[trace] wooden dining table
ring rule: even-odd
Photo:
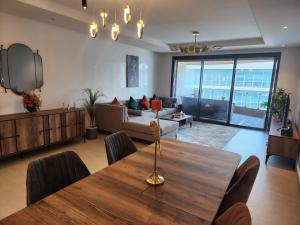
[[[151,145],[73,184],[20,211],[9,216],[0,221],[0,225],[42,225],[46,224],[103,225],[122,225],[126,224],[137,225],[149,224],[162,225],[195,225],[207,225],[212,223],[234,173],[239,164],[241,158],[238,154],[194,144],[172,140],[161,140],[162,153],[158,155],[158,162],[159,172],[165,177],[165,183],[160,186],[149,186],[144,180],[153,172],[154,150],[154,145]]]

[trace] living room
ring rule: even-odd
[[[0,17],[1,77],[4,77],[4,55],[19,44],[41,57],[42,79],[35,93],[39,98],[41,106],[33,113],[24,107],[24,95],[16,90],[17,85],[11,85],[13,77],[8,86],[1,78],[0,98],[0,180],[0,224],[37,224],[43,221],[47,224],[65,224],[69,219],[72,223],[99,224],[177,224],[205,224],[229,224],[217,222],[221,214],[221,200],[214,205],[208,204],[201,210],[202,198],[212,192],[202,189],[206,182],[200,184],[195,181],[196,173],[189,180],[201,191],[183,188],[184,179],[174,188],[176,177],[170,171],[185,172],[195,167],[208,176],[221,176],[219,186],[228,186],[233,174],[228,171],[244,164],[252,154],[260,160],[259,171],[247,203],[241,207],[246,210],[247,221],[252,217],[252,222],[244,224],[299,224],[300,195],[299,186],[299,132],[295,124],[300,125],[300,41],[299,35],[300,5],[296,0],[281,1],[233,0],[225,2],[204,0],[198,1],[140,1],[134,0],[113,2],[105,0],[59,0],[0,0]],[[118,165],[124,169],[129,168],[136,177],[123,174],[117,177],[124,183],[127,176],[134,187],[132,192],[141,188],[147,197],[148,204],[139,205],[147,198],[133,199],[139,209],[150,208],[136,216],[126,211],[120,220],[109,219],[97,222],[83,219],[90,216],[114,218],[119,208],[137,209],[124,203],[118,195],[120,206],[114,206],[81,197],[83,202],[89,202],[102,209],[98,213],[86,211],[72,203],[74,207],[67,212],[54,204],[56,200],[62,205],[66,204],[55,194],[27,207],[28,194],[26,184],[27,169],[30,162],[66,151],[76,152],[92,174],[87,178],[92,181],[99,172],[99,180],[106,176],[116,176]],[[106,144],[107,137],[121,130],[128,134],[139,151],[111,166]],[[290,100],[282,107],[288,111],[280,115],[293,124],[292,138],[272,133],[272,103],[274,94],[281,87]],[[144,152],[158,148],[163,151],[157,155],[158,167],[165,179],[165,183],[157,188],[156,195],[144,180],[138,181],[147,172],[149,157]],[[238,77],[243,71],[250,75],[257,69],[264,69],[268,65],[267,79],[258,81],[267,85],[262,93],[249,97],[254,87],[237,86]],[[86,87],[101,94],[93,107],[95,120],[90,126],[97,126],[97,138],[85,140],[90,122],[89,111],[82,110]],[[219,154],[233,163],[221,166],[220,174],[213,170],[218,166],[201,165],[205,161],[201,156],[201,148],[205,157],[206,149],[216,149]],[[10,120],[14,129],[28,123],[18,121],[35,115],[41,115],[42,125],[34,126],[39,119],[32,120],[32,127],[23,133],[17,131],[10,135],[4,121]],[[267,148],[274,139],[269,138],[279,137],[274,145],[279,146],[287,139],[291,146],[282,154]],[[227,84],[208,86],[210,65],[215,70],[213,75],[220,74],[218,81]],[[157,141],[149,124],[156,120],[160,129],[157,147],[153,143]],[[76,118],[74,135],[67,131],[72,115]],[[133,160],[145,156],[145,168],[138,170],[132,166],[144,166]],[[123,9],[128,3],[131,14],[126,25]],[[111,27],[115,23],[120,24],[120,31],[112,34]],[[222,190],[214,190],[217,197],[224,196],[227,187]],[[57,134],[52,134],[51,120],[57,124]],[[131,96],[139,106],[127,107]],[[28,143],[22,145],[22,135],[31,136]],[[5,152],[5,148],[16,143],[15,150]],[[98,191],[83,182],[82,187],[92,191]],[[166,164],[164,157],[169,156],[175,163]],[[47,204],[53,204],[53,212],[46,211]],[[105,189],[108,197],[109,183],[102,182]],[[198,195],[200,199],[193,199],[186,191]],[[185,167],[186,161],[175,161],[175,155],[180,156],[178,160],[187,160],[190,164]],[[184,103],[187,98],[193,101],[192,106]],[[139,103],[145,96],[147,100],[145,106]],[[115,97],[121,105],[111,105]],[[179,151],[170,156],[169,151],[173,151],[171,146]],[[51,213],[57,214],[59,219],[49,218]],[[230,78],[223,79],[222,73],[230,74]],[[216,112],[224,109],[222,119]],[[171,199],[185,199],[181,204]],[[200,146],[199,155],[195,154],[196,146]],[[8,142],[10,136],[15,136],[15,141]],[[97,29],[91,26],[93,21],[97,23]],[[40,134],[37,138],[32,134],[36,131]],[[51,138],[56,135],[57,140],[52,143]],[[234,153],[231,158],[223,153]],[[185,155],[184,148],[192,151]],[[228,179],[221,183],[222,175]],[[24,151],[19,151],[20,145],[24,146]],[[188,75],[194,79],[182,79]],[[221,108],[220,101],[227,106]],[[142,19],[144,24],[137,28]],[[242,90],[248,93],[238,95]],[[205,176],[198,178],[206,181]],[[198,162],[201,167],[192,164]],[[41,216],[32,216],[40,212]],[[204,92],[205,88],[213,90]],[[200,114],[206,110],[207,114]]]

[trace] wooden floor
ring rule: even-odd
[[[261,225],[265,224],[272,225],[300,225],[300,189],[297,174],[293,169],[293,161],[284,159],[276,156],[271,156],[267,166],[264,165],[267,135],[262,132],[247,130],[240,130],[238,134],[226,145],[224,149],[227,150],[239,153],[242,157],[242,162],[251,155],[259,156],[261,163],[260,169],[247,205],[250,209],[253,221],[253,225]]]
[[[296,172],[292,168],[293,165],[291,161],[282,159],[278,157],[271,157],[267,168],[264,164],[264,160],[266,145],[266,136],[263,132],[244,130],[240,130],[234,138],[225,146],[225,150],[236,152],[242,155],[242,161],[252,154],[257,155],[261,160],[261,167],[248,203],[252,215],[253,225],[300,225],[300,191]],[[67,150],[73,150],[79,154],[92,173],[101,169],[107,166],[104,142],[104,135],[99,135],[98,139],[94,141],[89,141],[85,144],[81,142],[62,146],[58,146],[51,150],[44,151],[37,154],[30,154],[21,159],[13,159],[0,164],[0,219],[24,207],[26,203],[25,181],[28,162],[47,155]],[[138,148],[143,148],[146,144],[137,142]]]

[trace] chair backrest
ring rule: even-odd
[[[124,132],[121,131],[110,135],[105,138],[105,142],[108,164],[110,165],[127,156],[137,151],[137,149],[133,142],[128,135]]]
[[[225,211],[230,207],[236,203],[238,202],[247,203],[249,197],[253,186],[260,166],[260,162],[258,158],[255,156],[250,156],[236,171],[234,175],[227,191],[224,197],[221,205],[219,211],[218,215],[219,215]]]
[[[42,199],[51,194],[56,192],[61,189],[91,174],[90,173],[86,166],[80,158],[76,153],[71,151],[61,153],[57,154],[34,161],[29,163],[27,171],[27,178],[26,182],[27,192],[27,205],[31,204]]]
[[[214,221],[213,225],[250,225],[252,224],[251,220],[251,216],[249,211],[247,207],[244,203],[236,203],[222,214],[221,216]]]

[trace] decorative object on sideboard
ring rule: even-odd
[[[289,95],[286,91],[286,90],[282,88],[278,88],[272,95],[271,97],[270,114],[273,118],[280,122],[284,119],[286,108],[286,104],[288,100]],[[263,104],[262,102],[262,107],[268,107],[268,102],[264,102]]]
[[[126,55],[126,87],[139,87],[139,58],[138,56]]]
[[[162,109],[162,101],[160,100],[153,100],[152,103],[152,111],[156,112],[157,123],[156,121],[151,121],[150,123],[150,127],[153,133],[155,146],[154,161],[154,168],[152,173],[146,180],[147,183],[154,186],[161,185],[165,182],[165,180],[163,176],[159,174],[157,166],[157,151],[159,150],[161,154],[160,136],[161,136],[160,130],[159,115],[159,111],[163,110]]]
[[[111,36],[112,40],[117,41],[119,37],[120,33],[120,26],[117,22],[117,10],[115,7],[114,21],[111,27]],[[124,6],[123,11],[123,20],[126,26],[127,25],[131,23],[133,17],[132,12],[132,7],[128,3]],[[143,37],[144,29],[145,25],[144,21],[142,18],[142,6],[140,9],[140,14],[136,24],[137,26],[137,37],[140,39],[144,38]],[[102,11],[97,14],[101,17],[100,20],[102,21],[102,25],[105,29],[106,26],[108,15],[107,11],[104,8]],[[98,24],[94,21],[97,21],[97,18],[94,18],[92,23],[91,21],[90,26],[90,34],[94,39],[96,36],[94,32],[92,34],[91,30],[93,27],[93,31],[95,31],[97,26],[97,31],[96,33],[98,33]],[[82,0],[82,6],[83,10],[87,10],[87,0]]]
[[[2,44],[1,46],[0,55],[0,83],[2,87],[6,89],[11,89],[15,94],[22,95],[32,90],[39,89],[43,86],[43,68],[42,59],[40,55],[38,50],[34,53],[27,45],[17,43],[12,45],[8,49],[4,49]]]
[[[83,90],[84,96],[85,94],[83,101],[83,106],[86,110],[88,113],[90,121],[90,125],[86,128],[86,138],[89,139],[96,139],[97,137],[98,128],[97,127],[95,124],[95,103],[100,99],[105,96],[102,92],[103,91],[97,90],[93,91],[92,89],[88,88],[87,88]]]
[[[40,95],[39,95],[33,91],[30,91],[30,92],[23,94],[23,102],[24,108],[28,110],[30,112],[36,112],[40,109],[41,105],[41,99]]]

